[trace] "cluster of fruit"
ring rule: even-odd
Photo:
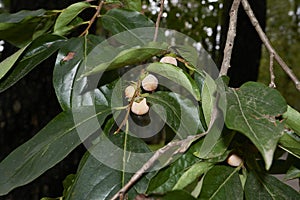
[[[143,115],[147,113],[148,113],[149,109],[146,98],[140,96],[139,88],[137,88],[137,85],[130,85],[126,87],[125,92],[125,97],[130,100],[133,98],[135,98],[130,108],[133,113],[137,115]],[[142,88],[146,91],[148,92],[152,92],[156,90],[158,86],[158,80],[153,74],[149,74],[143,78],[141,84]],[[161,63],[165,63],[172,64],[176,66],[177,66],[177,62],[176,58],[169,56],[164,56],[160,61]]]

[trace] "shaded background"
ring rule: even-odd
[[[0,161],[4,159],[9,153],[29,139],[61,111],[52,86],[52,73],[55,57],[51,57],[36,68],[15,85],[4,92],[0,94]],[[228,28],[228,13],[233,0],[218,1],[214,0],[170,0],[165,2],[165,11],[163,15],[161,26],[179,31],[200,42],[211,55],[215,61],[220,67]],[[300,4],[299,0],[282,1],[278,0],[248,0],[264,29],[266,24],[266,32],[278,52],[300,77],[300,69],[296,67],[300,62],[300,38],[299,34]],[[231,66],[229,73],[231,80],[229,84],[233,87],[238,87],[246,81],[254,81],[258,79],[265,84],[269,84],[269,55],[263,47],[256,33],[244,11],[240,8],[238,17],[237,34],[233,51]],[[33,182],[25,186],[15,189],[7,195],[0,198],[4,200],[36,200],[45,196],[58,197],[62,195],[62,182],[68,174],[75,173],[79,161],[85,150],[81,145],[65,159]],[[1,12],[16,12],[24,9],[33,10],[41,8],[48,9],[61,9],[77,1],[73,0],[0,0]],[[300,93],[295,90],[293,84],[276,64],[276,83],[278,88],[292,106],[300,111]],[[159,5],[158,1],[146,0],[143,6],[143,13],[155,21],[157,16]],[[7,43],[0,43],[0,61],[16,51],[14,47]],[[83,18],[87,20],[91,18],[93,12],[83,12]],[[94,26],[95,33],[98,27]]]

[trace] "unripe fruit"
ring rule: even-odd
[[[142,86],[144,90],[149,91],[154,91],[158,86],[158,80],[154,75],[150,74],[146,76],[142,81]]]
[[[131,86],[126,87],[125,92],[125,97],[128,98],[132,98],[133,97],[135,92],[135,88],[134,87],[130,85]]]
[[[138,115],[142,115],[146,114],[149,110],[149,106],[147,105],[146,98],[142,98],[144,99],[138,103],[137,102],[133,102],[132,107],[131,105],[131,110],[134,114]]]
[[[177,66],[177,62],[176,58],[170,56],[166,56],[162,58],[161,58],[160,62],[163,63],[167,63],[172,64],[176,66]]]
[[[238,155],[234,154],[230,155],[227,159],[227,163],[232,166],[235,167],[236,167],[240,166],[243,161],[242,160]]]

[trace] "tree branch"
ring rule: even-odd
[[[224,50],[224,55],[220,71],[219,76],[227,75],[227,73],[230,67],[231,67],[230,64],[233,46],[234,44],[234,39],[236,35],[236,28],[237,20],[238,10],[240,3],[241,0],[234,0],[230,11],[230,19],[226,42]]]
[[[157,39],[159,27],[162,14],[163,14],[164,6],[164,0],[161,0],[160,2],[161,6],[160,4],[160,10],[158,14],[155,26],[155,31],[153,41],[155,42]]]
[[[160,157],[164,155],[167,151],[171,149],[171,148],[178,147],[177,150],[176,150],[165,164],[166,166],[172,160],[172,156],[173,156],[179,153],[183,153],[189,148],[190,144],[201,137],[205,136],[208,133],[206,132],[201,134],[190,136],[189,136],[185,139],[178,141],[174,141],[169,143],[165,146],[156,151],[152,157],[133,175],[126,185],[117,192],[111,199],[112,200],[117,200],[119,196],[120,197],[124,196],[125,193],[140,179],[143,174],[149,170]]]
[[[265,33],[264,33],[255,16],[247,0],[241,0],[243,7],[249,18],[252,24],[256,30],[260,38],[264,44],[271,55],[273,54],[275,59],[278,63],[291,79],[294,83],[298,91],[299,90],[300,92],[300,82],[293,72],[282,59],[274,49],[271,44]]]
[[[87,35],[90,28],[96,19],[99,15],[101,10],[104,3],[104,1],[102,0],[100,0],[99,5],[97,7],[96,13],[94,14],[92,18],[89,22],[87,27],[84,31],[80,36],[82,36]]]

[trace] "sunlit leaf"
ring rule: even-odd
[[[282,124],[275,120],[275,116],[282,114],[286,111],[286,102],[280,94],[279,92],[262,84],[254,82],[248,82],[241,86],[239,90],[231,89],[227,90],[227,104],[226,123],[227,127],[241,132],[247,136],[256,146],[262,155],[265,161],[265,165],[266,169],[269,169],[272,163],[274,151],[275,151],[277,143],[283,132],[283,124]]]

